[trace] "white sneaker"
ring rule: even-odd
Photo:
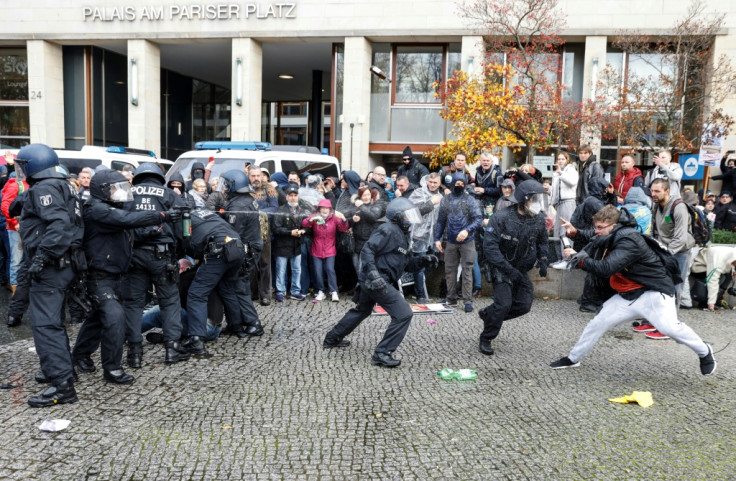
[[[567,269],[568,263],[569,262],[565,260],[561,260],[557,262],[549,266],[554,269],[563,270]]]
[[[332,292],[331,295],[332,296],[331,298],[332,302],[339,302],[339,297],[337,292]]]
[[[319,291],[316,297],[315,298],[316,301],[320,301],[325,300],[326,296],[323,291]]]

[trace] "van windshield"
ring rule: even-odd
[[[188,157],[186,158],[179,158],[170,168],[166,175],[167,181],[175,173],[180,173],[185,180],[189,180],[193,164],[197,162],[201,163],[205,168],[210,161],[209,157]],[[242,170],[247,165],[253,163],[254,159],[216,158],[209,179],[211,180],[230,170]]]
[[[282,172],[287,173],[294,171],[301,175],[302,173],[307,171],[311,174],[321,174],[323,178],[332,177],[339,177],[338,169],[336,164],[327,162],[303,161],[282,159],[281,164]]]

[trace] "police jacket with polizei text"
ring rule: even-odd
[[[231,225],[218,214],[214,212],[206,210],[196,210],[191,212],[191,236],[185,239],[185,248],[187,255],[200,260],[204,258],[205,251],[209,242],[220,242],[224,243],[226,238],[235,239],[240,237]]]
[[[538,259],[544,259],[545,263],[548,255],[548,236],[545,221],[545,215],[541,212],[534,217],[518,213],[518,206],[510,206],[491,216],[489,226],[490,236],[487,232],[484,238],[484,254],[488,263],[494,268],[505,274],[510,274],[515,269],[523,273],[533,268]]]
[[[622,294],[627,299],[635,298],[646,290],[661,292],[671,296],[675,296],[675,287],[663,263],[659,257],[649,246],[636,228],[636,221],[627,211],[623,210],[618,224],[609,235],[595,238],[585,249],[593,255],[585,259],[581,267],[585,271],[607,279],[618,272],[626,278],[643,286],[643,290]]]
[[[164,212],[172,209],[175,207],[188,207],[188,204],[172,190],[156,182],[147,181],[133,186],[132,190],[134,201],[126,204],[126,209],[137,212],[146,211]],[[175,244],[177,239],[174,228],[171,224],[164,223],[161,229],[147,228],[143,228],[136,231],[135,236],[135,245]]]
[[[380,225],[373,233],[365,244],[360,254],[361,266],[361,271],[359,275],[359,281],[363,282],[367,277],[367,273],[374,270],[379,272],[389,283],[393,284],[401,277],[408,264],[415,262],[409,251],[409,236],[396,224],[392,222],[387,222]]]
[[[263,249],[263,240],[261,234],[261,225],[259,209],[259,205],[261,201],[256,201],[250,194],[236,194],[231,197],[232,194],[228,194],[229,199],[225,205],[224,218],[239,235],[242,242],[249,245],[252,252],[258,256]]]
[[[81,247],[84,234],[84,224],[80,201],[70,183],[64,179],[51,178],[41,180],[33,184],[27,192],[21,215],[20,234],[27,259],[31,259],[37,255],[41,255],[50,260],[56,259],[62,256],[72,248]]]
[[[162,224],[164,219],[160,212],[154,211],[147,211],[133,212],[101,201],[96,198],[92,197],[83,205],[83,216],[86,227],[84,234],[84,248],[89,270],[118,275],[127,272],[132,256],[135,228]]]

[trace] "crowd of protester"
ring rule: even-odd
[[[600,234],[600,223],[607,220],[656,238],[675,259],[681,282],[672,284],[679,308],[719,309],[736,263],[736,248],[706,245],[693,231],[693,216],[701,215],[708,229],[736,230],[736,205],[732,194],[736,184],[736,156],[724,157],[721,174],[712,178],[724,182],[719,196],[682,185],[682,170],[667,149],[655,154],[653,167],[644,175],[630,154],[622,155],[616,176],[603,166],[586,144],[573,153],[558,152],[550,179],[530,163],[502,171],[498,157],[486,152],[479,154],[473,173],[468,167],[468,154],[458,152],[451,163],[432,173],[406,147],[399,170],[389,173],[379,165],[364,177],[348,169],[338,178],[304,172],[272,173],[253,166],[212,179],[211,166],[195,162],[188,179],[174,173],[164,185],[163,175],[152,171],[114,173],[139,185],[160,186],[176,198],[159,211],[162,217],[121,220],[115,225],[118,230],[179,221],[176,204],[197,213],[192,226],[213,225],[210,218],[225,218],[250,257],[250,269],[230,272],[225,264],[199,293],[197,279],[183,280],[201,259],[190,253],[179,259],[175,307],[153,306],[128,315],[138,320],[125,326],[129,367],[141,367],[140,335],[153,327],[164,327],[164,336],[149,332],[149,342],[167,342],[167,363],[205,352],[202,342],[214,339],[222,332],[243,336],[263,334],[251,297],[263,305],[288,302],[338,302],[341,292],[352,292],[362,268],[361,251],[384,221],[391,200],[404,198],[422,215],[409,234],[409,256],[438,255],[445,263],[439,292],[428,292],[426,280],[435,266],[416,262],[400,283],[414,285],[405,293],[421,305],[432,300],[473,312],[473,300],[481,295],[482,273],[502,296],[479,314],[485,323],[479,350],[492,355],[491,340],[497,335],[503,321],[529,312],[534,289],[525,273],[535,265],[545,277],[548,267],[565,270],[578,263]],[[31,285],[24,272],[33,269],[33,259],[24,258],[19,232],[21,215],[10,205],[30,188],[26,180],[13,175],[13,155],[6,155],[0,174],[2,186],[2,280],[14,294],[8,313],[8,327],[20,324],[29,301],[16,295],[17,285]],[[607,301],[622,292],[597,268],[590,267],[578,302],[581,311],[599,313]],[[110,202],[91,187],[113,171],[84,169],[64,180],[71,185],[76,199],[87,208],[94,201]],[[122,385],[133,380],[113,358],[122,347],[103,346],[109,361],[104,378]],[[84,372],[95,370],[88,357],[100,341],[89,333],[88,348],[76,346],[75,368]],[[66,298],[73,323],[90,323],[90,315],[71,297]],[[184,333],[198,333],[187,343],[179,327],[175,337],[166,332],[173,308],[180,315]],[[653,339],[668,339],[669,335],[644,320],[635,329]],[[572,367],[592,346],[594,340],[585,340],[560,367]],[[688,338],[701,359],[707,350],[692,332],[676,334]],[[210,240],[203,245],[214,258],[217,246]],[[207,323],[198,325],[199,309],[207,310]],[[186,299],[203,307],[184,309]],[[221,280],[229,279],[235,283],[230,291]],[[151,279],[159,297],[164,288]],[[173,239],[170,244],[163,252],[175,252]],[[154,252],[143,242],[133,246]],[[329,342],[342,346],[341,335]],[[665,331],[674,332],[669,324],[663,324]],[[598,326],[599,335],[610,326]],[[192,284],[200,297],[192,297]]]

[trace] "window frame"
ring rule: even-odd
[[[390,96],[390,107],[399,106],[435,106],[440,107],[444,105],[441,97],[431,102],[396,102],[396,90],[398,74],[397,70],[398,50],[401,47],[441,47],[442,63],[440,85],[447,81],[447,68],[449,47],[449,43],[438,43],[391,43],[391,68],[392,76]]]

